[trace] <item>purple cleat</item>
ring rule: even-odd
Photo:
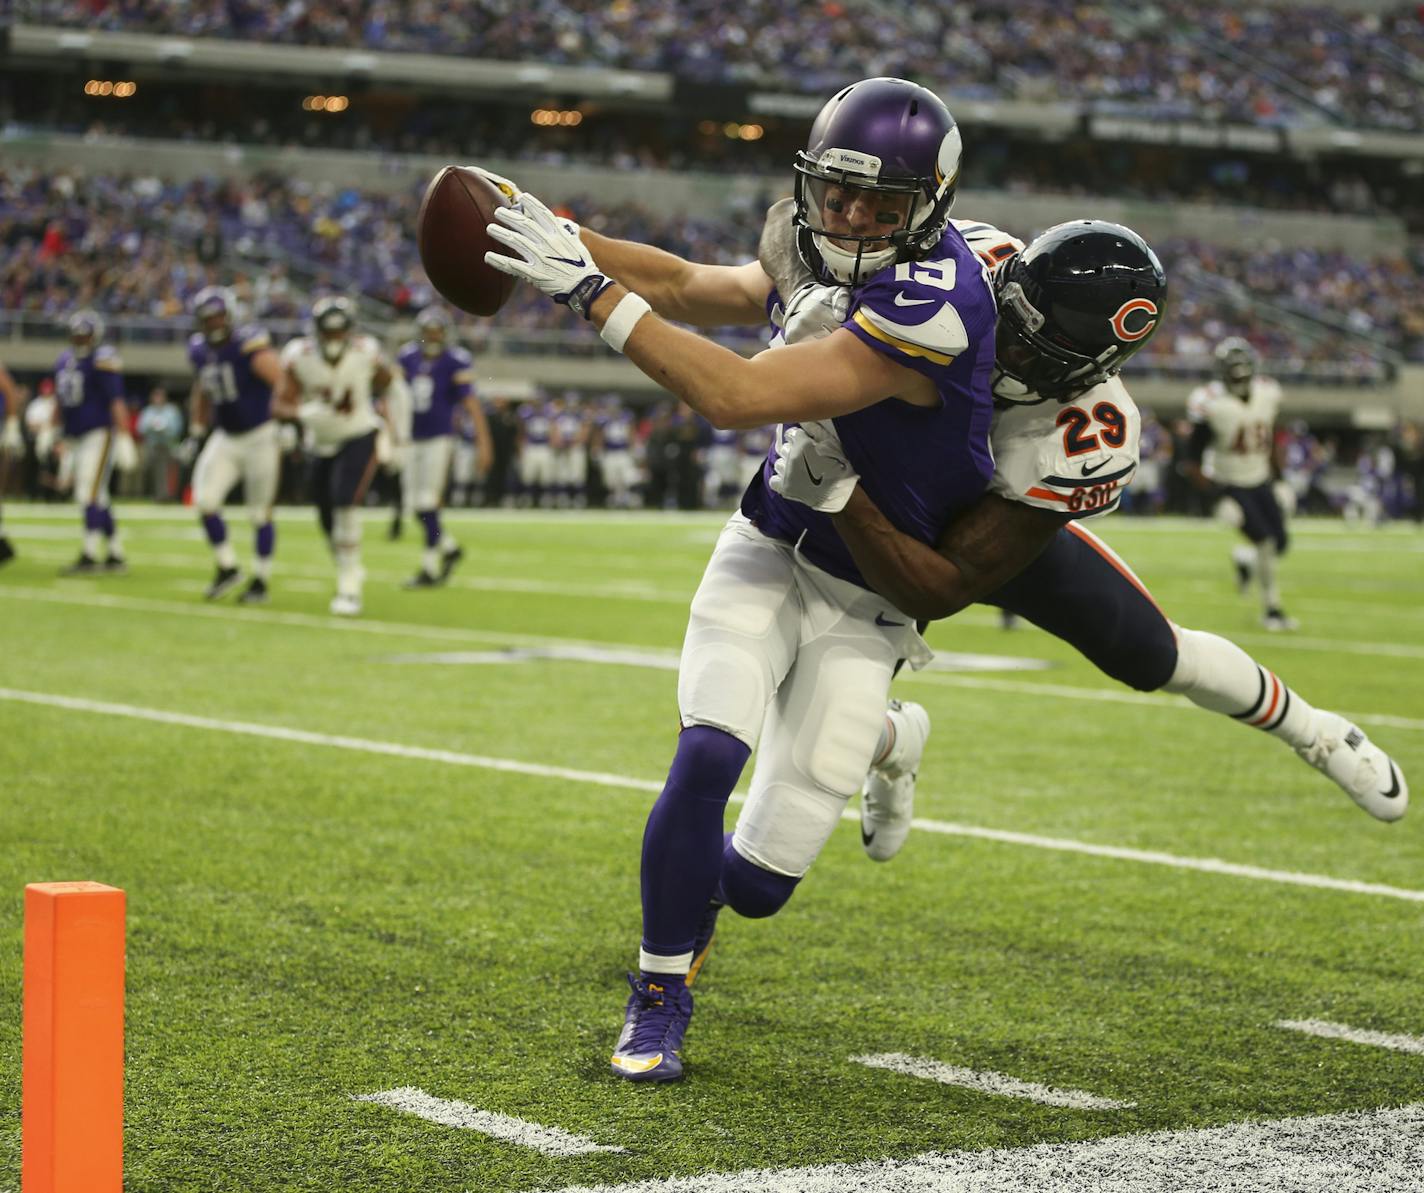
[[[613,1074],[632,1081],[663,1082],[678,1080],[684,1075],[680,1052],[682,1040],[693,1010],[692,994],[681,984],[671,991],[658,983],[643,980],[630,973],[628,977],[631,990],[625,1013],[625,1023],[610,1061]]]

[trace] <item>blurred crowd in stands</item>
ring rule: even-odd
[[[188,329],[187,300],[203,285],[233,281],[253,316],[282,325],[302,318],[312,294],[334,291],[361,293],[375,322],[389,321],[432,301],[411,236],[420,197],[416,191],[380,194],[267,176],[241,182],[210,179],[179,184],[143,176],[80,175],[0,168],[0,325],[61,319],[78,306],[92,306],[107,315],[135,317],[118,333],[126,340],[171,339]],[[1387,354],[1424,362],[1424,252],[1402,248],[1369,259],[1265,244],[1250,252],[1182,239],[1156,243],[1174,288],[1168,322],[1135,364],[1161,370],[1207,361],[1212,344],[1227,334],[1244,334],[1283,378],[1319,376],[1346,382],[1373,382],[1385,375]],[[600,231],[658,245],[693,260],[726,263],[747,259],[757,242],[763,208],[750,203],[716,223],[629,205],[602,208],[574,199],[567,212]],[[523,288],[497,319],[472,322],[466,333],[476,350],[497,336],[508,352],[602,352],[593,329]],[[742,329],[748,347],[761,331]]]
[[[706,0],[466,0],[322,0],[277,4],[248,0],[17,0],[16,17],[23,23],[283,43],[667,72],[700,82],[736,84],[816,93],[867,75],[892,74],[919,79],[953,97],[1074,101],[1129,106],[1164,116],[1276,125],[1314,121],[1396,129],[1424,129],[1424,95],[1416,79],[1424,49],[1424,18],[1417,3],[1401,3],[1382,12],[1352,11],[1320,5],[1241,5],[1222,0],[1163,0],[1148,7],[1123,3],[1062,4],[1052,0],[987,0],[931,5],[909,0],[743,0],[735,4]]]

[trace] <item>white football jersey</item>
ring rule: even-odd
[[[300,337],[287,344],[282,353],[282,365],[291,370],[302,389],[299,417],[309,436],[311,449],[318,455],[331,455],[345,443],[380,427],[382,422],[373,405],[372,379],[384,360],[379,344],[370,336],[353,334],[344,352],[334,365],[326,360],[316,342],[308,337]]]
[[[1187,414],[1193,422],[1209,426],[1213,440],[1203,460],[1203,473],[1219,484],[1241,487],[1257,487],[1271,480],[1275,421],[1282,397],[1281,386],[1272,378],[1256,376],[1251,379],[1249,394],[1244,400],[1231,393],[1219,379],[1193,390],[1188,399]]]
[[[1035,401],[1016,381],[998,376],[995,385],[996,401],[990,439],[995,465],[989,489],[1008,499],[1082,518],[1116,509],[1123,491],[1135,475],[1139,460],[1140,414],[1124,384],[1116,375],[1069,402]],[[954,225],[992,272],[1024,248],[1024,242],[989,224],[971,220],[954,220]]]

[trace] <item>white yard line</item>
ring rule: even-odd
[[[755,1170],[594,1186],[564,1187],[558,1193],[1228,1193],[1324,1193],[1418,1193],[1424,1162],[1424,1103],[1399,1108],[1239,1124],[1203,1130],[1166,1131],[1012,1149],[924,1154],[905,1160],[885,1160],[774,1170]]]
[[[0,688],[0,700],[235,734],[419,760],[579,782],[643,792],[660,792],[664,783],[659,781],[420,747],[249,722],[227,720],[55,694]],[[1211,859],[1195,858],[930,820],[915,819],[914,826],[923,831],[1029,847],[1324,890],[1424,902],[1424,891],[1291,871],[1274,870]],[[858,820],[858,812],[847,808],[842,819]]]
[[[899,1053],[884,1053],[850,1057],[851,1061],[873,1068],[884,1069],[911,1077],[964,1088],[992,1095],[1026,1099],[1044,1105],[1087,1110],[1112,1110],[1133,1108],[1137,1104],[1099,1097],[1082,1091],[1056,1088],[1021,1080],[991,1071],[978,1071]]]
[[[495,643],[535,649],[566,647],[585,658],[598,651],[623,653],[622,663],[637,655],[659,655],[658,648],[642,645],[515,633],[371,619],[339,619],[324,615],[237,608],[221,605],[126,596],[97,591],[97,583],[75,582],[60,589],[0,585],[0,597],[44,603],[99,607],[141,613],[160,613],[211,620],[239,620],[254,626],[295,626],[345,633],[428,639],[443,642]],[[1062,698],[1078,702],[1118,703],[1175,710],[1195,709],[1183,696],[976,677],[928,671],[917,673],[906,671],[899,677],[901,682],[963,687],[1021,695]],[[1424,731],[1424,719],[1405,718],[1383,713],[1338,711],[1355,721],[1407,730]],[[667,651],[647,665],[665,670],[664,657],[676,658],[676,651]]]
[[[1357,1044],[1378,1047],[1401,1052],[1424,1055],[1424,1038],[1401,1034],[1385,1033],[1322,1020],[1279,1020],[1274,1025],[1280,1028],[1327,1039],[1338,1039]]]
[[[474,1131],[504,1141],[531,1148],[549,1156],[564,1157],[606,1152],[623,1153],[625,1148],[600,1144],[593,1140],[553,1127],[548,1127],[519,1118],[482,1110],[462,1101],[439,1099],[415,1087],[402,1087],[365,1095],[353,1095],[353,1101],[376,1104],[414,1115],[438,1125]]]

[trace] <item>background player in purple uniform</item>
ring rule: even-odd
[[[266,601],[276,537],[271,515],[280,475],[280,449],[277,424],[271,418],[272,389],[280,375],[280,361],[266,330],[253,324],[235,328],[235,299],[229,290],[211,286],[196,294],[192,308],[197,328],[188,341],[188,356],[196,376],[189,398],[189,439],[185,449],[191,456],[198,442],[207,435],[193,472],[193,490],[203,529],[215,553],[216,574],[204,594],[209,600],[220,598],[240,582],[241,575],[221,510],[228,495],[240,479],[256,536],[252,579],[240,599],[244,604]]]
[[[3,498],[6,479],[13,462],[21,459],[24,451],[24,441],[20,430],[21,394],[4,365],[0,363],[0,424],[3,428],[0,432],[0,498]],[[0,566],[9,561],[16,554],[0,523]]]
[[[450,468],[454,414],[462,406],[477,437],[480,473],[488,471],[491,453],[490,433],[484,413],[473,389],[472,360],[469,351],[450,343],[451,325],[448,316],[434,307],[421,311],[415,320],[419,339],[401,346],[396,357],[411,392],[412,427],[410,448],[405,461],[403,492],[425,533],[421,567],[405,588],[429,588],[444,583],[464,554],[457,541],[443,527],[440,515]]]
[[[138,457],[129,432],[121,361],[115,348],[103,344],[104,322],[94,311],[79,311],[68,320],[72,346],[60,355],[56,364],[55,382],[59,419],[65,442],[65,456],[61,474],[68,478],[83,515],[83,546],[78,560],[61,571],[65,575],[122,574],[127,568],[110,502],[109,486],[113,467],[132,468]],[[101,543],[107,543],[107,554],[102,564],[97,558]]]
[[[700,266],[652,249],[584,232],[582,242],[528,194],[498,215],[490,233],[517,256],[486,258],[595,322],[604,339],[717,427],[749,428],[786,420],[831,419],[896,526],[923,542],[934,543],[954,512],[979,497],[993,472],[988,443],[995,309],[986,271],[948,220],[960,159],[960,133],[943,103],[928,90],[903,80],[874,79],[846,87],[823,108],[795,165],[802,250],[823,277],[856,285],[843,327],[823,339],[773,349],[749,360],[663,320],[706,326],[759,323],[781,298],[759,261],[733,267]],[[809,808],[842,803],[860,787],[880,734],[889,682],[899,658],[922,664],[929,654],[911,619],[871,590],[827,517],[770,492],[759,473],[719,540],[693,602],[679,673],[680,736],[667,783],[650,814],[642,851],[643,940],[612,1071],[631,1080],[669,1081],[682,1075],[681,1042],[693,1008],[687,985],[700,921],[719,882],[780,880],[774,857],[749,860],[723,850],[724,807],[752,749],[760,744],[752,791],[774,787]]]

